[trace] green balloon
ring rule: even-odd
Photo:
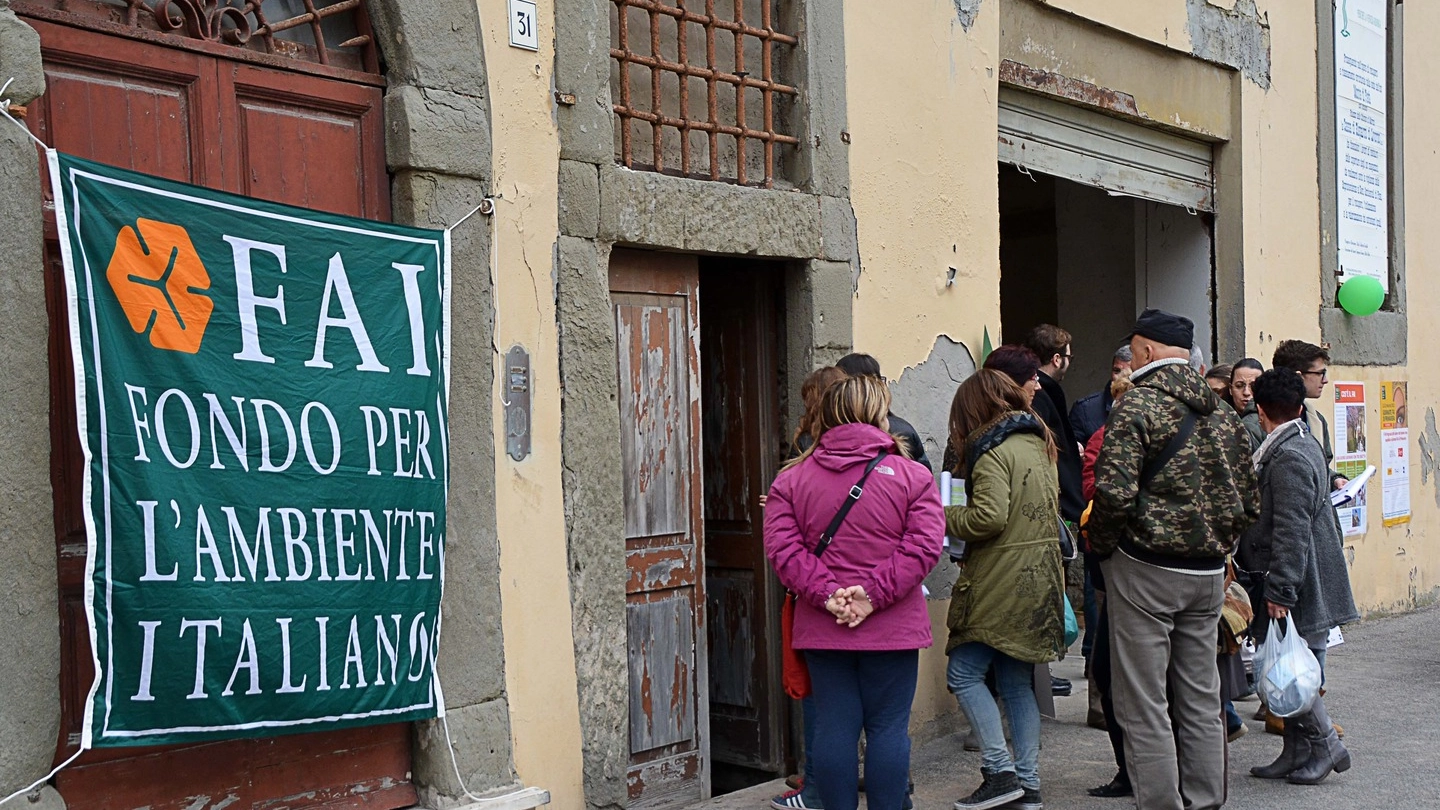
[[[1368,316],[1378,311],[1383,304],[1385,296],[1384,288],[1377,278],[1366,276],[1358,276],[1350,279],[1341,285],[1338,292],[1339,304],[1346,313],[1356,316]]]

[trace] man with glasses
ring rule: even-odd
[[[1323,395],[1328,379],[1328,366],[1330,357],[1326,348],[1298,340],[1285,340],[1276,347],[1272,360],[1272,368],[1293,370],[1300,375],[1305,387],[1306,399],[1318,399]],[[1349,480],[1337,472],[1333,466],[1334,455],[1329,424],[1322,410],[1305,405],[1303,417],[1307,429],[1323,449],[1333,488],[1337,490],[1343,488]]]
[[[1036,354],[1041,363],[1037,377],[1040,388],[1031,405],[1053,434],[1058,451],[1057,468],[1060,492],[1060,515],[1078,537],[1078,522],[1087,502],[1083,493],[1083,448],[1077,440],[1067,415],[1069,411],[1065,394],[1060,385],[1070,367],[1073,358],[1072,337],[1068,331],[1052,324],[1041,324],[1030,331],[1024,345]],[[1052,695],[1069,696],[1072,692],[1072,684],[1066,679],[1052,676]]]
[[[1054,435],[1059,453],[1057,464],[1060,490],[1060,510],[1063,518],[1077,524],[1086,504],[1082,486],[1082,449],[1066,416],[1069,412],[1064,391],[1060,385],[1069,369],[1073,356],[1070,333],[1060,327],[1048,324],[1041,324],[1030,331],[1024,345],[1036,354],[1041,363],[1038,376],[1040,390],[1036,396],[1035,409]]]

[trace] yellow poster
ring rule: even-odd
[[[1380,413],[1382,430],[1388,430],[1408,427],[1408,410],[1407,406],[1408,394],[1406,381],[1381,382]]]
[[[1408,523],[1411,518],[1408,431],[1408,400],[1407,381],[1387,381],[1380,384],[1380,399],[1382,454],[1382,518],[1386,527]]]

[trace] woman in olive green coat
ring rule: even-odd
[[[1040,806],[1038,763],[1040,717],[1032,686],[1033,665],[1057,659],[1063,648],[1063,578],[1058,533],[1057,449],[1048,430],[1029,407],[1023,390],[1001,372],[982,368],[958,389],[950,416],[951,443],[962,450],[956,475],[964,475],[968,505],[946,507],[947,535],[966,543],[966,555],[953,592],[948,621],[948,684],[979,739],[982,752],[982,785],[970,796],[957,801],[956,810],[982,810],[1018,800],[1018,806]],[[1007,748],[996,701],[985,684],[986,671],[992,667],[1008,714],[1015,752],[1013,758]]]

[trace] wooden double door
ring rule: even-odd
[[[276,201],[374,219],[389,219],[389,183],[384,161],[381,80],[345,81],[232,60],[210,53],[28,17],[40,34],[48,90],[30,107],[29,128],[51,146],[74,155],[172,179]],[[354,730],[172,747],[93,750],[57,775],[55,785],[72,810],[110,810],[224,807],[363,807],[382,810],[413,805],[418,797],[411,783],[411,743],[408,723]],[[60,601],[62,726],[56,762],[77,751],[86,695],[94,676],[84,602],[86,540],[82,486],[83,460],[77,433],[63,275],[53,215],[46,222],[46,285],[50,324],[52,477]]]
[[[776,473],[781,456],[779,359],[781,322],[778,297],[784,266],[769,263],[623,250],[612,253],[610,280],[617,341],[618,397],[623,461],[630,725],[629,797],[636,807],[679,807],[709,796],[716,769],[734,766],[754,774],[779,774],[786,766],[787,708],[779,688],[778,623],[781,591],[764,557],[760,499]]]

